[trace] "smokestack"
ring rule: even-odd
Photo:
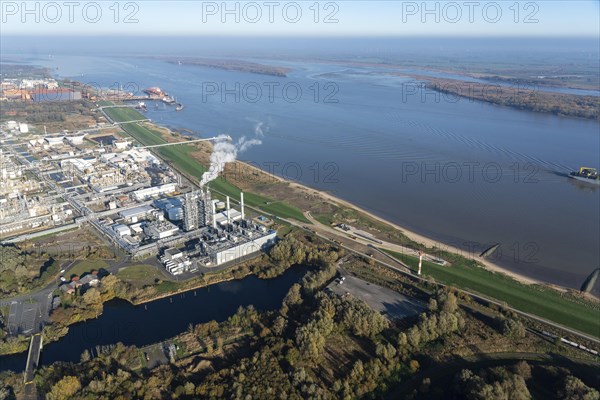
[[[241,215],[242,221],[245,220],[244,203],[244,194],[242,191],[240,194],[241,211]]]
[[[217,228],[216,217],[216,206],[214,201],[211,201],[212,207],[212,225],[213,229],[215,229]]]
[[[226,198],[226,207],[227,217],[228,227],[231,223],[230,216],[230,199],[228,195]]]

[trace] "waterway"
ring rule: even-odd
[[[224,282],[136,306],[122,300],[113,300],[105,304],[103,313],[98,318],[71,326],[67,335],[55,342],[44,345],[40,360],[40,365],[49,365],[57,361],[72,362],[79,362],[81,354],[87,349],[92,354],[96,353],[95,347],[120,342],[126,345],[144,346],[171,338],[186,330],[190,324],[196,324],[215,320],[219,322],[225,320],[236,312],[239,307],[253,305],[259,312],[278,309],[289,289],[294,283],[299,282],[307,269],[297,265],[278,277],[264,280],[252,275],[240,280]],[[25,368],[27,352],[8,356],[0,357],[0,372],[8,370],[21,372]]]
[[[53,59],[25,57],[31,63],[51,67],[57,75],[104,87],[121,88],[140,93],[143,88],[159,86],[186,106],[181,112],[161,103],[149,104],[148,116],[156,123],[192,131],[196,136],[231,135],[237,140],[241,137],[260,139],[263,143],[240,154],[240,158],[279,175],[329,192],[409,229],[460,248],[478,253],[494,242],[502,244],[492,260],[511,270],[534,278],[568,287],[579,288],[585,277],[600,265],[600,188],[568,179],[568,173],[580,166],[600,167],[600,127],[599,122],[524,111],[422,91],[415,79],[379,73],[377,69],[334,64],[282,61],[277,64],[294,69],[286,78],[167,63],[158,59],[113,57],[56,55]],[[415,68],[410,73],[428,73]]]

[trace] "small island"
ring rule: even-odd
[[[190,65],[213,68],[234,71],[246,72],[258,74],[285,77],[291,70],[290,68],[267,65],[251,62],[239,60],[218,59],[196,58],[185,58],[181,59],[171,59],[165,60],[169,63],[183,65]]]

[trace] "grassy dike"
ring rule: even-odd
[[[446,257],[452,259],[452,267],[442,267],[436,264],[424,262],[424,274],[432,276],[436,281],[474,292],[505,302],[510,306],[527,313],[534,314],[563,325],[600,338],[600,329],[599,306],[589,301],[574,298],[570,295],[565,296],[556,290],[540,286],[523,285],[506,275],[492,272],[483,268],[477,267],[476,263],[453,254]],[[155,149],[160,156],[172,161],[175,166],[189,176],[199,178],[206,168],[188,154],[195,149],[189,145],[162,147]],[[281,217],[307,222],[299,209],[287,203],[279,202],[271,204],[271,200],[257,194],[245,193],[246,203]],[[166,143],[160,134],[136,123],[121,125],[125,131],[140,142],[147,145]],[[138,120],[144,118],[136,110],[121,108],[113,108],[104,110],[114,121],[123,121]],[[239,196],[239,189],[221,178],[211,182],[211,187],[217,191],[233,197]],[[418,259],[406,255],[384,250],[388,253],[416,269]],[[332,222],[328,219],[320,222],[327,223]]]
[[[484,268],[475,266],[473,261],[453,260],[452,267],[446,267],[426,261],[423,262],[422,275],[433,277],[436,281],[481,294],[502,301],[519,310],[530,313],[595,336],[600,336],[600,322],[598,306],[585,302],[562,296],[558,291],[540,286],[524,285],[506,275],[490,271]],[[380,249],[408,265],[416,274],[418,263],[418,258],[389,250]]]

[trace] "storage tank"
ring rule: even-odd
[[[173,207],[169,209],[168,208],[167,213],[168,219],[172,221],[178,221],[183,219],[183,211],[182,207]]]

